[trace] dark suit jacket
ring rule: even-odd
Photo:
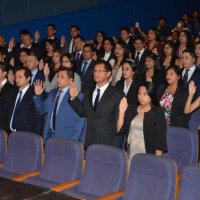
[[[200,96],[200,69],[196,67],[196,68],[193,73],[190,79],[185,86],[187,89],[189,86],[189,84],[191,80],[193,80],[197,88],[196,91],[194,98],[195,99]]]
[[[81,77],[81,88],[83,92],[86,90],[90,89],[94,89],[95,88],[95,84],[93,76],[93,71],[95,63],[95,62],[96,61],[92,60],[87,69],[83,78],[81,75],[81,70],[82,62],[77,68],[77,72],[76,70],[77,74]]]
[[[170,119],[171,125],[172,126],[180,127],[189,128],[189,124],[188,123],[190,119],[190,114],[186,114],[184,113],[184,109],[188,96],[188,90],[186,89],[181,86],[179,86],[176,91],[172,104]],[[158,102],[159,102],[167,87],[167,85],[162,85],[158,88],[157,92],[157,96]]]
[[[32,87],[29,87],[25,94],[24,95],[20,103],[20,106],[16,113],[17,117],[16,118],[16,130],[19,131],[26,131],[35,133],[40,134],[43,127],[38,127],[38,125],[40,118],[38,118],[38,114],[36,112],[35,106],[33,101],[34,91]],[[11,120],[11,119],[15,104],[16,98],[17,98],[18,90],[17,90],[11,94],[9,94],[9,99],[7,99],[8,110],[9,118],[9,125]]]
[[[145,49],[144,52],[141,57],[137,65],[136,64],[136,68],[138,72],[139,73],[143,73],[145,70],[145,60],[147,55],[151,53],[152,52],[147,49]],[[135,55],[136,53],[134,50],[132,54],[132,59],[135,60],[136,59]]]
[[[123,93],[117,89],[110,85],[109,85],[107,89],[105,91],[98,104],[96,111],[94,111],[92,103],[92,100],[93,90],[90,90],[84,93],[84,97],[82,102],[77,98],[69,102],[75,111],[81,116],[86,116],[87,118],[87,127],[85,145],[86,149],[89,145],[94,144],[104,144],[118,146],[118,147],[122,146],[123,138],[115,135],[116,133],[116,123],[118,115],[118,111],[119,103],[122,97],[123,97]]]
[[[167,147],[166,134],[167,130],[166,123],[163,110],[161,108],[153,106],[150,111],[149,111],[144,114],[143,127],[144,139],[146,151],[146,153],[155,154],[155,150],[160,150],[165,152],[167,151]],[[129,106],[125,114],[124,124],[119,132],[119,134],[125,133],[128,138],[128,136],[130,130],[130,126],[132,121],[137,114],[137,106],[133,105]]]
[[[5,106],[1,105],[0,114],[0,129],[4,129],[6,131],[10,130],[9,129],[9,124],[8,107],[6,103],[3,105]],[[16,87],[12,85],[7,81],[3,87],[1,88],[0,95],[0,102],[4,102],[8,100],[9,96],[9,94],[14,93],[17,89]]]
[[[75,71],[77,70],[77,66],[81,66],[81,65],[83,61],[83,55],[82,53],[77,63],[76,58],[76,52],[75,50],[72,54],[74,58],[74,59],[76,62],[76,68],[74,68],[74,72]]]
[[[39,70],[38,70],[34,78],[33,83],[37,80],[39,80],[43,82],[45,81],[45,77],[43,71]],[[33,84],[32,83],[32,85],[33,85]]]
[[[138,103],[138,94],[137,96],[138,85],[134,80],[131,84],[131,85],[126,96],[128,104],[129,106],[130,104],[137,105]],[[119,90],[123,92],[124,86],[124,81],[126,80],[120,80],[116,83],[115,87],[119,89]]]
[[[8,53],[8,59],[12,58],[13,56],[15,61],[15,66],[21,65],[20,64],[19,58],[20,52],[20,47],[22,43],[20,43],[22,42],[18,43],[13,47],[12,51]],[[42,57],[42,51],[39,47],[38,44],[32,43],[30,50],[30,51],[35,53],[38,57],[40,60]]]

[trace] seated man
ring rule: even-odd
[[[53,90],[49,93],[47,98],[44,100],[42,96],[44,89],[41,81],[37,80],[35,83],[35,94],[34,101],[36,108],[37,112],[41,114],[47,114],[46,119],[44,127],[44,141],[53,136],[66,138],[68,139],[79,140],[84,127],[85,120],[77,115],[75,111],[71,107],[68,103],[70,96],[69,92],[69,88],[73,81],[74,75],[71,69],[64,67],[60,67],[58,74],[57,83],[58,88]],[[78,96],[81,98],[81,95]]]

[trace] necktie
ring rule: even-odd
[[[189,69],[186,69],[185,73],[183,77],[183,82],[184,86],[187,84],[188,80],[188,75]]]
[[[62,90],[58,90],[57,96],[55,100],[53,112],[52,123],[52,127],[55,132],[56,117],[56,114],[58,106],[58,101],[59,103],[60,96],[62,92]]]
[[[17,129],[16,128],[16,114],[19,108],[21,100],[22,95],[22,91],[20,89],[17,101],[14,109],[13,112],[12,125],[11,125],[13,130]]]
[[[94,110],[95,112],[99,101],[100,95],[100,89],[97,89],[97,93],[94,103]]]
[[[77,52],[76,55],[76,63],[78,64],[80,57],[80,53]]]
[[[138,64],[139,62],[139,56],[140,52],[137,52],[136,54],[135,63]]]
[[[84,77],[88,63],[89,62],[84,62],[82,68],[81,73],[82,79]]]

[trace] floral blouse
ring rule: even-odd
[[[171,111],[172,103],[174,98],[174,94],[169,93],[167,90],[166,90],[160,100],[160,105],[164,110],[165,117],[166,119],[167,125],[170,125],[170,119]]]

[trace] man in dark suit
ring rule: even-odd
[[[83,47],[85,43],[84,42],[83,36],[82,38],[79,34],[78,36],[74,37],[74,44],[75,50],[72,54],[76,62],[76,65],[79,66],[80,66],[83,60],[83,53],[82,55],[83,51]]]
[[[42,39],[40,39],[40,35],[39,31],[36,31],[35,34],[34,38],[35,40],[34,42],[39,45],[39,46],[42,50],[43,52],[43,56],[44,54],[46,45],[46,41],[48,40],[52,40],[55,44],[56,48],[60,48],[60,39],[56,38],[56,25],[54,24],[48,24],[46,32],[47,36],[46,38]]]
[[[38,45],[32,42],[32,37],[29,31],[30,30],[22,29],[20,33],[21,42],[20,42],[16,44],[15,43],[14,39],[11,39],[8,46],[8,59],[14,58],[15,63],[15,66],[19,66],[20,60],[19,62],[20,49],[22,48],[26,48],[30,50],[30,52],[34,52],[38,57],[39,58],[43,57],[42,56],[42,52]]]
[[[70,97],[69,92],[69,87],[73,81],[74,75],[73,71],[69,68],[64,67],[60,67],[58,73],[57,84],[58,88],[53,90],[49,93],[47,98],[44,101],[41,95],[44,90],[41,81],[36,80],[35,89],[35,94],[38,95],[34,97],[34,101],[36,108],[37,112],[41,114],[46,114],[46,119],[44,129],[44,139],[46,140],[52,136],[60,137],[74,140],[79,141],[84,127],[85,120],[79,116],[77,114],[71,107],[68,102]],[[78,98],[82,99],[80,94]]]
[[[31,80],[31,85],[33,85],[36,80],[40,80],[40,81],[44,82],[45,78],[43,71],[39,70],[38,68],[39,62],[37,56],[33,54],[29,54],[31,55],[28,55],[27,60],[27,66],[31,71],[32,75]]]
[[[72,25],[70,28],[70,36],[71,36],[70,40],[66,40],[64,35],[63,37],[62,35],[61,40],[61,46],[62,52],[67,53],[71,53],[75,51],[74,40],[75,37],[79,35],[80,35],[80,29],[78,25]]]
[[[70,87],[70,91],[71,99],[69,102],[74,110],[81,116],[87,116],[87,126],[85,144],[85,148],[92,144],[104,144],[116,146],[121,147],[123,140],[123,136],[116,136],[116,119],[117,121],[119,103],[123,96],[122,92],[110,85],[109,80],[111,75],[112,69],[111,64],[103,60],[101,60],[96,62],[94,69],[94,79],[96,83],[96,87],[94,90],[90,89],[84,93],[84,97],[82,103],[77,97],[78,91],[74,85]]]
[[[136,64],[136,68],[138,72],[139,73],[143,73],[145,69],[145,60],[147,55],[151,53],[149,50],[145,49],[145,41],[143,37],[139,36],[138,36],[134,38],[133,43],[135,49],[132,54],[132,58],[135,62]]]
[[[36,112],[34,102],[33,103],[34,89],[30,85],[31,75],[31,71],[27,68],[21,67],[16,69],[15,79],[16,83],[16,84],[19,89],[14,92],[9,92],[8,97],[7,99],[4,99],[4,101],[0,102],[0,108],[2,108],[2,105],[7,105],[9,118],[9,128],[10,128],[9,132],[18,131],[26,131],[41,134],[41,127],[37,127],[38,120],[38,116]]]
[[[121,40],[126,44],[126,48],[128,52],[128,53],[132,53],[134,49],[133,44],[133,37],[131,36],[130,35],[131,32],[129,27],[121,27],[120,30]]]
[[[0,63],[0,102],[7,100],[9,98],[9,94],[10,94],[16,91],[17,88],[16,88],[8,82],[7,78],[8,68],[5,64]],[[0,129],[4,129],[7,132],[9,129],[8,109],[8,107],[6,105],[0,110]]]
[[[89,89],[93,89],[95,87],[95,83],[93,77],[93,72],[95,61],[94,59],[93,61],[94,49],[93,45],[89,44],[85,44],[83,48],[83,59],[82,63],[78,66],[77,67],[77,72],[81,78],[81,83],[82,81],[81,87],[83,92],[84,91]]]
[[[200,96],[200,69],[198,69],[195,65],[195,52],[193,50],[187,49],[182,52],[182,64],[184,68],[182,74],[182,78],[183,84],[187,89],[189,85],[189,83],[192,79],[193,80],[197,88],[196,91],[194,98],[198,98],[196,97]]]

